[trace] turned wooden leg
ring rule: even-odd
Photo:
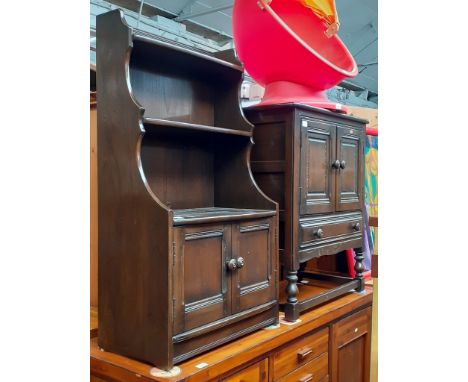
[[[298,282],[297,271],[293,270],[289,270],[286,277],[287,283],[286,291],[287,301],[284,306],[285,320],[293,322],[297,320],[299,316],[299,307],[297,303],[298,301],[297,297],[298,293],[297,280]]]
[[[298,290],[297,283],[298,279],[297,275],[297,271],[288,271],[288,273],[286,277],[287,281],[286,294],[287,298],[287,302],[293,304],[298,302],[297,298]]]
[[[362,247],[360,248],[356,248],[355,251],[355,264],[354,268],[356,273],[355,278],[355,279],[359,280],[359,284],[357,288],[356,289],[357,292],[361,292],[364,291],[364,281],[363,274],[364,268],[363,263],[364,257],[363,253],[363,249]]]

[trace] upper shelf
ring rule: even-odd
[[[188,224],[193,224],[214,222],[227,221],[274,216],[277,212],[274,210],[245,209],[214,207],[208,207],[206,208],[182,209],[174,210],[173,221],[174,225],[176,226]]]
[[[154,129],[169,127],[183,129],[195,130],[200,131],[216,133],[236,135],[252,137],[252,133],[249,131],[238,130],[206,125],[183,122],[169,120],[156,118],[144,118],[143,121],[146,130],[149,132]]]

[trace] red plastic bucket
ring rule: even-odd
[[[324,34],[326,27],[320,19],[308,8],[293,0],[273,0],[269,6],[266,0],[236,0],[233,9],[233,34],[236,51],[246,70],[256,82],[265,87],[265,95],[261,104],[271,104],[297,102],[337,110],[341,110],[341,106],[329,101],[325,94],[325,90],[335,86],[347,77],[353,77],[358,74],[357,66],[351,54],[337,35],[329,38]]]

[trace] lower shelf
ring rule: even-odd
[[[297,298],[299,302],[292,304],[287,302],[286,289],[287,283],[286,279],[280,282],[279,291],[280,310],[284,311],[286,320],[291,321],[295,321],[298,317],[299,313],[324,303],[330,300],[343,295],[347,293],[352,292],[359,286],[359,280],[346,277],[320,273],[302,272],[302,281],[297,283],[298,291]]]
[[[181,209],[173,210],[173,222],[174,226],[203,223],[238,220],[243,219],[258,218],[267,217],[275,215],[276,211],[272,210],[244,209],[216,207],[207,207],[205,208]]]

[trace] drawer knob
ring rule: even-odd
[[[355,231],[359,231],[361,227],[360,223],[358,222],[357,222],[353,224],[353,228]]]
[[[237,268],[239,268],[239,269],[244,267],[245,263],[245,261],[243,257],[239,257],[236,262]]]
[[[233,271],[237,269],[237,263],[236,259],[230,259],[226,264],[228,269],[231,271]]]
[[[320,228],[316,230],[315,233],[314,233],[317,238],[322,238],[324,235],[324,233],[322,229]]]
[[[305,347],[301,349],[300,349],[297,354],[298,358],[298,361],[302,362],[305,359],[310,355],[313,354],[313,349],[309,347]]]
[[[340,165],[341,169],[345,169],[346,165],[346,161],[342,160],[340,163]]]
[[[298,382],[309,382],[313,380],[313,374],[308,374],[304,376],[299,379]]]
[[[340,167],[340,162],[339,160],[335,160],[332,164],[332,168],[337,169],[341,168]]]

